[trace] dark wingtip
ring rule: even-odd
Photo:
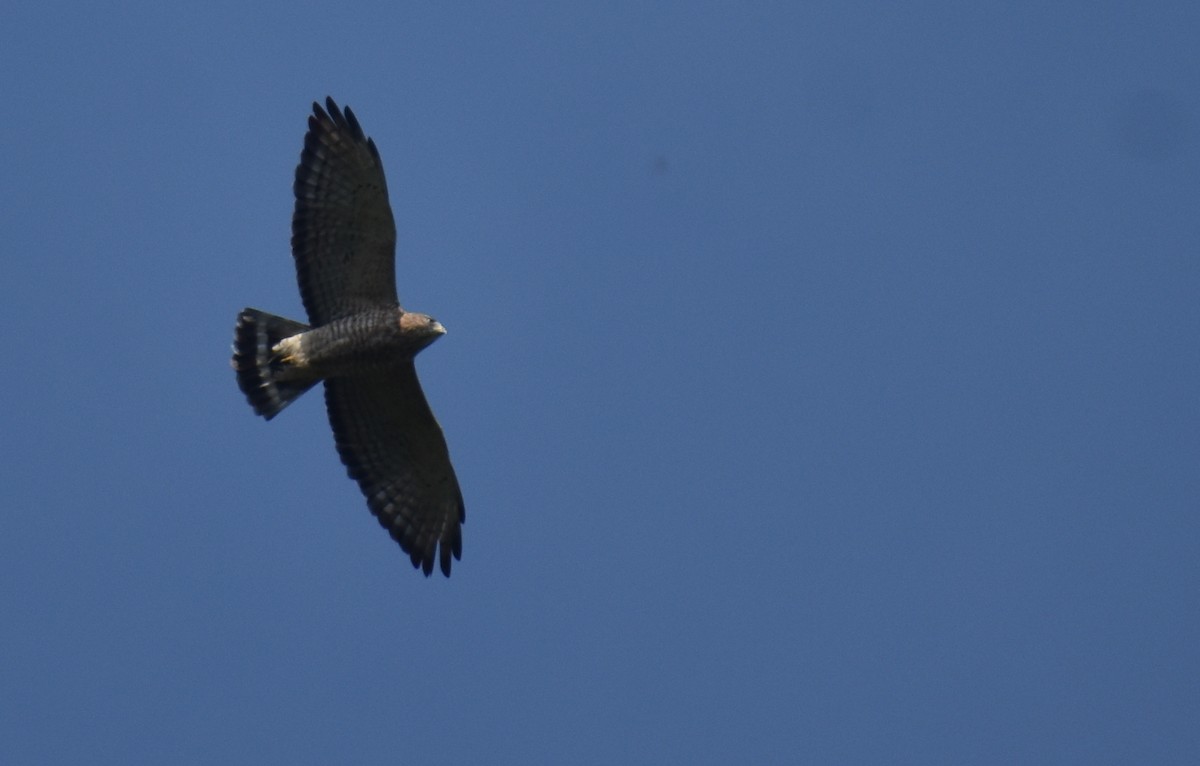
[[[339,127],[346,127],[346,122],[343,113],[331,97],[327,97],[326,102],[326,110],[329,116],[335,125]]]
[[[313,101],[313,115],[309,117],[309,123],[310,131],[315,131],[323,124],[331,124],[334,128],[348,131],[356,142],[368,144],[372,154],[379,156],[373,144],[366,136],[356,116],[350,107],[341,107],[328,95],[325,101],[324,109],[318,102]]]
[[[312,113],[308,118],[308,131],[306,135],[306,144],[308,136],[312,135],[320,130],[322,125],[331,122],[330,117],[318,102],[314,101],[312,105]]]
[[[356,140],[361,141],[366,140],[365,135],[356,117],[351,108],[347,106],[344,110],[344,116]]]
[[[430,576],[432,572],[433,562],[432,557],[426,557],[414,548],[410,555],[410,560],[414,568],[421,570],[426,577]]]

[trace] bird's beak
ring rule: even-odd
[[[446,330],[444,326],[439,322],[435,320],[431,323],[430,330],[438,335],[442,335],[446,334]]]

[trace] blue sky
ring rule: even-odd
[[[0,540],[0,759],[6,763],[1194,763],[1200,746],[1200,99],[1200,11],[1194,3],[889,3],[321,4],[97,5],[10,3],[0,13],[0,65],[7,74],[0,201],[6,245],[0,324],[7,374],[0,423],[5,530]],[[437,316],[450,330],[417,365],[456,462],[468,509],[463,559],[450,580],[420,577],[377,525],[337,458],[320,396],[310,394],[268,425],[250,413],[227,364],[235,314],[244,305],[302,318],[288,246],[292,179],[311,102],[329,95],[353,108],[383,154],[399,233],[397,273],[405,306]]]

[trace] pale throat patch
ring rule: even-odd
[[[419,329],[425,325],[427,319],[422,315],[409,312],[404,312],[399,319],[399,325],[402,331],[407,332]]]
[[[278,354],[283,362],[295,366],[302,367],[307,365],[308,361],[302,346],[302,334],[298,334],[279,341],[272,349],[273,353]]]

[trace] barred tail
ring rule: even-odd
[[[308,325],[247,307],[238,316],[233,351],[232,365],[236,372],[239,387],[257,414],[269,420],[316,383],[313,379],[288,380],[279,373],[288,368],[273,348],[280,340],[310,330]]]

